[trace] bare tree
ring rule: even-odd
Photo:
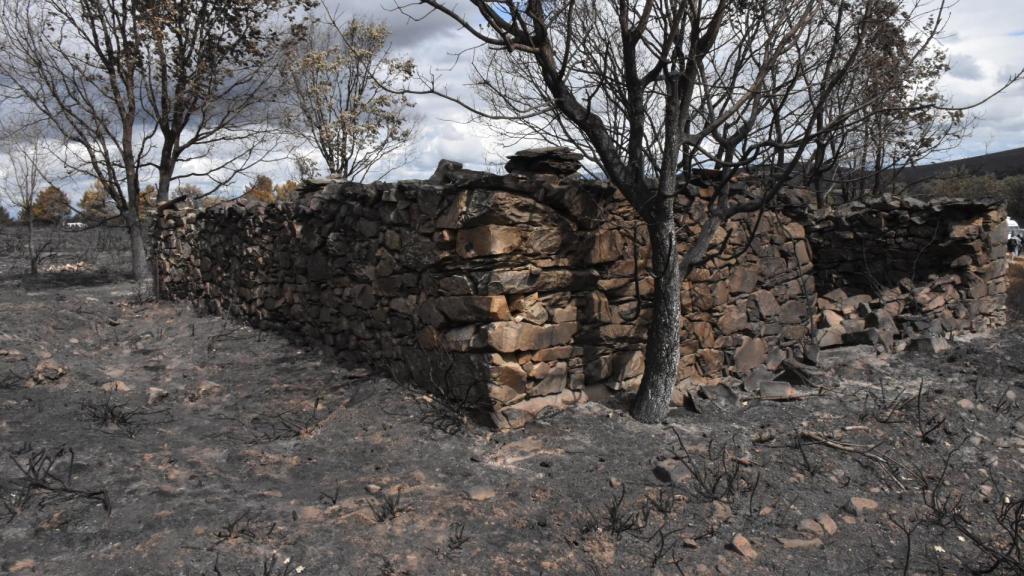
[[[506,133],[573,145],[595,163],[634,207],[650,233],[654,277],[653,318],[648,328],[645,372],[631,413],[643,422],[657,422],[665,417],[678,374],[681,281],[711,255],[728,260],[735,255],[709,250],[714,232],[737,214],[759,210],[791,180],[817,142],[870,121],[887,96],[884,92],[850,105],[832,117],[822,117],[842,81],[864,66],[870,0],[843,2],[836,0],[471,0],[472,18],[444,0],[419,0],[398,6],[414,19],[425,15],[418,7],[446,15],[479,41],[475,83],[483,103],[467,102],[448,93],[432,75],[424,76],[422,90],[459,102],[480,116],[501,124]],[[675,207],[694,200],[698,185],[711,185],[710,207],[698,230],[676,230]],[[734,177],[741,171],[758,172],[760,196],[752,201],[739,196]],[[932,7],[915,6],[912,21],[926,20]],[[838,18],[838,12],[849,10],[851,17]]]
[[[275,16],[289,17],[294,9],[311,5],[313,0],[214,1],[210,0],[0,0],[0,83],[7,97],[26,104],[44,118],[64,143],[64,160],[71,171],[101,180],[127,227],[131,242],[133,275],[139,283],[147,274],[144,232],[139,212],[146,199],[140,182],[149,170],[158,173],[157,200],[166,199],[172,180],[207,175],[220,187],[265,156],[253,135],[270,133],[271,122],[254,113],[272,75],[267,62],[283,36],[273,28]],[[178,164],[201,158],[203,169],[185,174],[175,174]],[[224,159],[211,161],[214,146],[230,148]]]
[[[148,164],[158,172],[157,203],[166,201],[173,182],[207,176],[214,180],[217,188],[227,185],[234,177],[267,160],[280,145],[275,108],[267,104],[278,90],[275,80],[280,50],[285,39],[304,38],[303,26],[293,26],[287,35],[282,24],[292,23],[297,12],[314,7],[318,0],[259,0],[242,2],[235,0],[160,0],[139,2],[138,22],[143,55],[142,108],[159,128],[160,141],[158,155]],[[221,155],[214,163],[200,163],[201,168],[192,168],[194,160],[208,160],[216,149]],[[175,172],[182,163],[190,167],[188,172]]]
[[[352,180],[363,181],[371,171],[381,179],[408,161],[409,145],[417,135],[417,120],[409,114],[412,102],[395,89],[414,72],[412,60],[392,57],[387,44],[391,32],[384,24],[353,17],[342,21],[338,12],[328,13],[324,20],[312,19],[308,21],[305,36],[293,44],[286,53],[283,70],[288,93],[289,112],[286,124],[294,136],[317,150],[325,163],[328,172]]]
[[[144,230],[138,214],[140,194],[140,173],[153,143],[154,129],[141,123],[138,103],[141,87],[138,80],[143,60],[134,11],[121,0],[4,0],[0,7],[0,34],[3,38],[0,48],[0,73],[6,94],[27,105],[44,118],[64,143],[64,162],[71,171],[104,181],[113,202],[124,219],[131,241],[132,273],[140,284],[147,275]]]
[[[964,110],[952,107],[948,98],[937,90],[937,83],[949,68],[947,54],[935,40],[942,35],[949,13],[941,1],[923,17],[920,11],[905,11],[902,3],[895,0],[870,0],[858,9],[851,9],[855,4],[837,4],[831,7],[833,20],[838,24],[851,20],[862,21],[863,47],[860,51],[860,65],[845,76],[816,120],[821,125],[857,106],[867,104],[869,120],[819,135],[804,167],[804,183],[817,191],[820,206],[827,202],[831,192],[839,189],[846,201],[867,193],[878,194],[891,189],[902,170],[937,152],[955,147],[969,132],[971,123]]]
[[[36,226],[36,208],[39,195],[48,183],[56,164],[55,159],[49,152],[44,143],[43,136],[35,126],[5,127],[2,136],[3,154],[7,160],[3,170],[3,176],[0,182],[0,196],[20,211],[20,218],[27,228],[27,251],[30,273],[36,276],[41,255],[45,250],[38,250],[35,236]]]

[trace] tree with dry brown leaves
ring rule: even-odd
[[[417,134],[417,119],[411,115],[412,101],[397,91],[400,83],[411,76],[415,68],[411,59],[393,57],[388,47],[390,31],[384,24],[357,17],[342,19],[339,13],[329,13],[325,18],[307,20],[303,37],[289,47],[285,54],[283,72],[288,104],[285,125],[293,135],[319,153],[329,173],[349,180],[364,181],[370,173],[380,179],[409,161],[410,146]]]

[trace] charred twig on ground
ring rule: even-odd
[[[945,425],[946,421],[946,417],[938,414],[925,414],[923,407],[924,381],[921,380],[917,391],[915,405],[915,410],[913,418],[918,431],[918,436],[925,444],[930,444],[934,441],[930,435]]]
[[[654,497],[648,495],[645,497],[647,506],[663,515],[669,515],[674,511],[676,504],[676,494],[674,488],[671,487],[667,488],[661,488]]]
[[[662,522],[658,528],[645,540],[654,546],[650,563],[650,568],[655,568],[662,563],[662,560],[675,550],[680,543],[680,539],[679,534],[683,533],[683,528],[669,529],[669,523],[667,520]]]
[[[446,545],[450,553],[451,552],[456,552],[462,549],[465,544],[469,542],[470,538],[464,535],[465,525],[460,522],[456,522],[449,526],[449,536]]]
[[[821,470],[821,465],[813,462],[808,454],[805,441],[803,436],[799,434],[794,437],[793,445],[798,451],[801,457],[800,462],[802,467],[807,474],[812,477],[816,476]]]
[[[952,459],[960,451],[969,436],[965,436],[963,440],[948,451],[942,461],[942,465],[936,474],[932,475],[918,466],[908,466],[908,473],[918,484],[917,489],[921,494],[924,505],[932,514],[931,521],[940,526],[947,526],[953,516],[961,512],[963,504],[963,494],[958,490],[949,491],[947,484],[947,477],[952,470]]]
[[[145,423],[144,418],[159,414],[165,414],[167,410],[130,409],[126,403],[115,402],[112,395],[108,395],[102,402],[86,400],[81,403],[82,410],[96,427],[106,432],[112,429],[125,435],[133,439]]]
[[[217,530],[214,534],[218,541],[212,546],[215,547],[225,542],[241,539],[254,542],[262,536],[269,536],[276,527],[276,523],[272,523],[265,531],[258,526],[259,522],[252,514],[251,510],[245,510],[243,513],[233,519]]]
[[[860,455],[874,462],[887,472],[892,479],[901,489],[906,489],[896,472],[901,468],[899,464],[890,457],[874,452],[881,444],[869,446],[850,444],[831,439],[819,433],[803,429],[799,434],[801,438],[831,448],[841,451]]]
[[[77,489],[73,485],[73,473],[75,462],[74,450],[63,446],[55,450],[41,449],[28,452],[27,458],[20,459],[21,454],[10,453],[10,458],[21,475],[9,483],[0,482],[0,489],[3,493],[0,504],[4,509],[4,514],[9,521],[22,512],[35,500],[39,508],[55,503],[77,500],[87,500],[100,503],[106,512],[110,513],[111,505],[108,493],[104,490]],[[67,473],[58,475],[56,470],[58,464],[67,465]]]
[[[716,446],[714,439],[709,439],[705,456],[694,455],[687,448],[678,431],[673,428],[678,444],[675,454],[693,477],[693,488],[696,494],[709,501],[730,499],[748,483],[743,473],[743,465],[736,456],[737,451],[726,445]]]
[[[432,549],[435,558],[449,560],[462,551],[464,545],[469,542],[470,538],[464,535],[465,525],[460,522],[454,522],[449,527],[449,533],[444,551],[439,548]]]
[[[644,523],[641,519],[641,514],[636,511],[630,511],[625,508],[626,489],[623,484],[620,492],[612,497],[611,502],[605,507],[606,513],[605,518],[606,522],[606,526],[610,533],[617,539],[621,539],[622,535],[626,533],[638,531],[643,527]]]
[[[994,531],[982,533],[978,522],[972,521],[959,511],[951,516],[953,525],[960,534],[985,556],[987,562],[981,567],[975,570],[976,573],[987,574],[994,573],[1001,570],[1013,574],[1024,574],[1024,499],[1003,496],[993,514],[996,527]]]
[[[418,353],[431,355],[435,360],[425,363],[426,371],[414,379],[427,393],[417,395],[425,410],[420,417],[421,422],[448,435],[456,435],[465,432],[468,426],[470,415],[488,407],[475,385],[469,385],[456,374],[456,365],[455,356],[449,351],[425,350],[420,348]],[[391,366],[393,380],[401,381],[400,372],[397,367]]]
[[[334,506],[338,504],[340,493],[340,486],[335,486],[332,492],[329,493],[323,490],[319,495],[319,500],[329,506]]]
[[[869,389],[864,396],[860,418],[862,422],[869,418],[883,424],[896,424],[906,422],[902,415],[907,407],[914,399],[912,395],[906,394],[904,388],[897,388],[894,393],[887,389],[885,379],[879,383],[879,389],[877,393]]]
[[[240,325],[229,325],[228,328],[209,337],[206,346],[206,351],[208,354],[216,351],[219,343],[227,340],[244,328]]]
[[[253,433],[253,443],[261,443],[310,436],[316,431],[325,416],[320,411],[321,399],[317,397],[311,411],[287,411],[274,414],[264,414],[254,417],[250,423]]]
[[[910,570],[913,547],[913,534],[921,525],[921,521],[917,519],[912,520],[908,519],[905,521],[898,520],[893,514],[888,514],[890,522],[900,530],[904,534],[905,544],[904,566],[902,572],[903,576],[909,576]]]
[[[386,522],[395,518],[402,512],[407,509],[401,505],[401,490],[397,490],[394,494],[389,494],[383,490],[375,495],[374,501],[370,501],[370,507],[375,519],[379,523]]]

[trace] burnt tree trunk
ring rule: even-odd
[[[662,196],[657,199],[653,215],[647,224],[651,242],[652,270],[654,277],[653,315],[648,330],[645,354],[645,369],[639,390],[631,410],[632,416],[643,423],[656,423],[664,420],[669,411],[672,394],[677,382],[680,353],[679,346],[681,322],[681,292],[682,273],[679,263],[675,224],[673,214],[674,198]]]
[[[30,274],[34,276],[38,274],[38,263],[35,248],[35,231],[34,220],[31,212],[32,208],[30,204],[26,210],[27,218],[28,237],[27,241],[28,257],[30,270]]]
[[[124,217],[126,222],[130,239],[132,274],[137,285],[141,288],[142,284],[149,274],[145,236],[141,219],[134,210],[129,210],[124,213]]]

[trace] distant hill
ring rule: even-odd
[[[1024,148],[1014,149],[975,157],[909,168],[905,169],[900,175],[899,179],[905,182],[913,183],[934,178],[955,175],[992,175],[999,178],[1024,174]]]

